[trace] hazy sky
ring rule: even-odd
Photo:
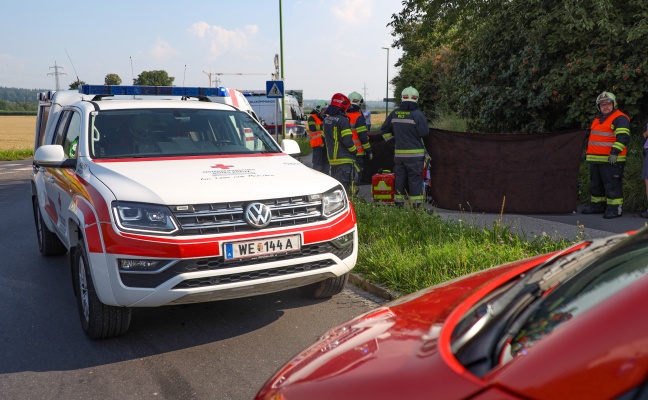
[[[77,78],[90,84],[102,84],[107,73],[117,73],[127,85],[143,71],[164,70],[174,77],[176,86],[209,86],[209,72],[214,86],[262,90],[274,71],[274,56],[281,52],[279,0],[199,0],[165,1],[139,0],[86,1],[0,0],[0,86],[24,88],[55,89],[54,65],[58,65],[60,87],[65,90]],[[393,40],[388,24],[393,14],[401,10],[401,0],[282,0],[284,81],[286,89],[303,89],[305,99],[329,99],[337,91],[348,95],[352,90],[363,94],[367,100],[382,100],[386,93],[387,69],[387,51],[381,47],[391,47]],[[402,53],[393,47],[389,52],[389,80],[398,72],[393,66]]]

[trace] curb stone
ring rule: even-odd
[[[356,273],[350,273],[349,278],[349,282],[361,289],[372,294],[388,301],[390,301],[402,296],[403,294],[399,292],[391,290],[373,282],[364,277],[362,274]]]

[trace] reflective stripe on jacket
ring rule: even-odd
[[[629,118],[618,109],[604,118],[595,118],[591,125],[586,154],[586,161],[591,162],[608,162],[608,158],[610,154],[618,154],[617,162],[626,162],[627,149],[626,145],[629,141]]]
[[[385,140],[395,140],[395,158],[425,157],[425,149],[421,139],[429,134],[429,130],[427,120],[425,116],[417,107],[416,103],[408,102],[402,102],[400,107],[389,114],[381,128],[381,132]]]
[[[355,163],[356,146],[353,142],[352,136],[352,132],[348,118],[335,106],[329,106],[326,113],[327,115],[323,122],[323,133],[326,146],[330,166],[346,164],[351,164]]]
[[[324,144],[322,134],[323,133],[322,128],[322,124],[323,122],[316,113],[311,113],[308,119],[308,128],[310,132],[309,139],[310,137],[310,144],[311,148],[322,147]]]
[[[346,114],[349,119],[352,131],[352,137],[357,150],[357,156],[365,156],[365,150],[370,147],[369,141],[367,137],[367,130],[366,123],[363,116],[362,112],[358,110],[356,111],[351,111]]]

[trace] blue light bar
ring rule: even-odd
[[[217,90],[217,96],[224,97],[230,97],[229,93],[227,89],[228,88],[222,87],[218,87]]]
[[[111,85],[91,85],[85,84],[79,86],[78,90],[80,94],[91,95],[135,95],[158,96],[184,96],[188,97],[211,96],[224,96],[222,88],[187,87],[165,86],[139,86],[135,85],[131,86]]]

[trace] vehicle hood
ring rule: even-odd
[[[90,172],[113,192],[117,200],[171,205],[245,201],[321,193],[338,185],[336,180],[309,168],[289,155],[280,154],[239,157],[203,158],[187,158],[108,160],[97,160],[89,165]]]
[[[259,392],[257,399],[266,399],[280,392],[287,399],[295,398],[322,399],[330,398],[343,399],[363,398],[382,399],[404,398],[413,399],[467,398],[483,390],[488,384],[464,369],[451,355],[449,339],[456,322],[448,323],[448,317],[459,307],[473,298],[478,297],[546,260],[551,255],[544,255],[485,270],[411,294],[356,318],[329,331],[311,346],[296,356],[273,376]]]

